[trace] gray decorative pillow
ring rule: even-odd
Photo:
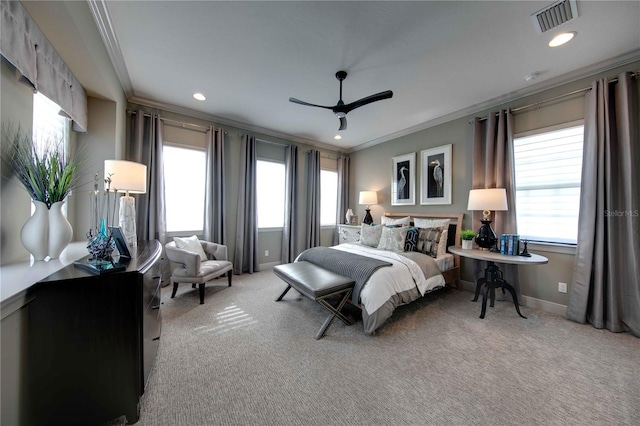
[[[404,247],[405,241],[408,229],[408,227],[390,227],[382,226],[383,229],[381,235],[379,243],[377,247],[378,249],[391,251],[398,252],[404,252]]]
[[[420,228],[416,250],[423,253],[435,258],[438,256],[438,246],[441,235],[441,228]]]
[[[361,229],[360,243],[368,246],[376,248],[379,243],[383,228],[383,226],[373,226],[365,224],[362,224]]]
[[[448,232],[448,228],[450,223],[450,219],[439,219],[419,218],[415,218],[414,221],[414,226],[421,228],[435,228],[440,227],[441,233],[438,250],[438,255],[442,255],[446,254],[447,246]]]
[[[381,224],[386,225],[393,225],[410,226],[410,216],[408,216],[401,218],[394,219],[386,216],[382,216],[381,219]]]

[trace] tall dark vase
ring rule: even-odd
[[[495,248],[497,240],[497,237],[490,225],[492,221],[490,220],[481,220],[482,225],[477,234],[475,240],[477,245],[482,249],[489,250]]]
[[[370,209],[367,208],[365,211],[366,211],[366,213],[364,217],[362,222],[368,225],[371,225],[369,224],[373,223],[373,219],[370,213]]]

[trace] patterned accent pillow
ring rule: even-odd
[[[440,228],[441,234],[438,249],[438,255],[444,255],[446,254],[448,234],[448,230],[450,222],[450,219],[442,219],[414,218],[414,226],[421,228]]]
[[[360,243],[372,247],[377,248],[384,226],[378,226],[368,225],[363,223],[361,226],[361,230]]]
[[[412,227],[407,230],[404,247],[405,252],[413,251],[417,251],[417,245],[419,232],[419,228]]]
[[[381,235],[379,243],[377,247],[378,249],[391,251],[398,252],[404,252],[404,244],[408,228],[409,227],[398,227],[394,226],[390,227],[384,226]]]
[[[435,258],[438,256],[438,246],[441,234],[441,228],[420,228],[417,245],[417,251],[421,252]]]
[[[407,216],[402,218],[398,218],[396,219],[384,216],[382,216],[381,219],[381,224],[386,225],[395,225],[406,226],[410,226],[410,216]]]

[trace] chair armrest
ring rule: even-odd
[[[196,277],[200,269],[200,262],[201,264],[200,256],[196,253],[175,247],[166,246],[166,253],[169,260],[175,263],[180,264],[186,269],[187,276]]]
[[[227,246],[215,243],[200,240],[201,243],[206,254],[212,256],[216,260],[228,260],[228,255]]]

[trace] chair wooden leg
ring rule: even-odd
[[[174,281],[173,286],[172,295],[171,293],[171,298],[174,298],[176,294],[178,288],[178,284],[180,283]]]
[[[205,283],[201,283],[200,285],[199,283],[199,288],[200,304],[204,304],[204,295]]]
[[[228,276],[228,286],[231,287],[232,285],[232,281],[233,271],[231,270],[227,272]]]

